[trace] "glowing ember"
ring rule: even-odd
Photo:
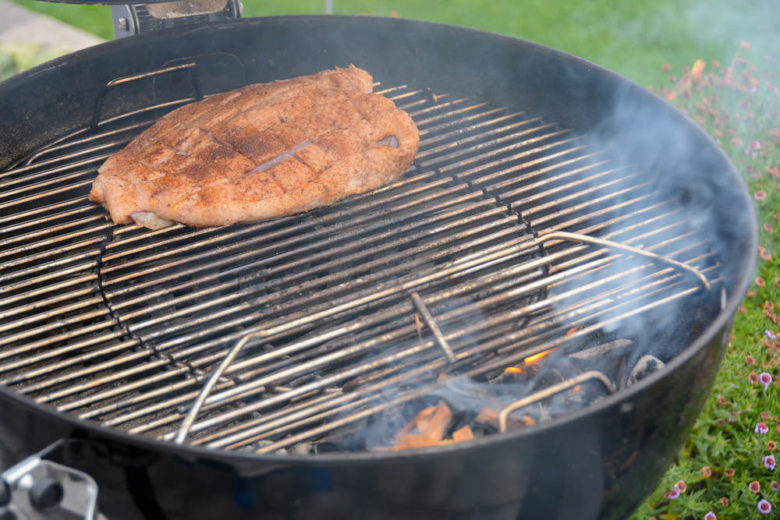
[[[523,360],[523,364],[520,366],[511,366],[504,369],[504,373],[509,374],[519,374],[523,373],[523,368],[538,362],[545,357],[555,350],[555,348],[553,348],[533,355],[528,357]]]
[[[551,353],[555,349],[551,349],[544,351],[526,358],[525,358],[523,362],[525,366],[530,365],[539,361]]]

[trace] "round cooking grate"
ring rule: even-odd
[[[554,124],[477,101],[400,85],[382,91],[411,114],[421,131],[421,150],[404,178],[390,186],[309,213],[252,224],[202,230],[180,226],[153,231],[130,226],[113,227],[103,210],[85,200],[98,165],[161,115],[152,106],[53,142],[13,169],[1,172],[0,201],[10,201],[9,212],[0,221],[4,247],[0,304],[0,382],[70,414],[135,433],[172,440],[205,384],[227,353],[248,332],[258,332],[221,375],[188,433],[190,442],[215,447],[237,448],[371,410],[395,384],[406,390],[436,381],[441,373],[462,373],[479,366],[519,360],[574,323],[597,319],[600,314],[577,308],[565,313],[552,310],[546,288],[560,279],[560,270],[586,262],[588,247],[558,242],[543,251],[534,236],[553,231],[571,231],[636,241],[657,252],[696,260],[701,252],[678,244],[687,231],[670,204],[656,198],[638,178],[613,163],[605,155]],[[431,333],[438,328],[448,345]]]

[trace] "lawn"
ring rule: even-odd
[[[757,52],[744,41],[728,61],[698,61],[679,71],[664,67],[671,77],[654,90],[685,111],[716,139],[742,173],[754,197],[760,229],[759,261],[756,278],[735,318],[728,348],[711,396],[675,466],[671,468],[656,491],[639,509],[631,520],[672,520],[695,519],[712,520],[762,518],[780,518],[780,468],[776,468],[777,447],[780,442],[780,275],[780,89],[780,59]]]
[[[724,0],[632,2],[566,0],[486,1],[334,0],[336,13],[389,15],[466,25],[532,40],[579,55],[645,84],[690,115],[717,140],[741,172],[754,195],[761,233],[757,277],[735,319],[729,346],[711,396],[678,460],[631,520],[728,520],[780,518],[780,468],[775,468],[780,440],[780,201],[780,63],[776,41],[780,28],[778,0]],[[29,0],[16,0],[22,4],[56,16],[105,38],[112,37],[107,8],[40,3]],[[275,3],[246,0],[245,16],[322,13],[322,0],[293,0]]]
[[[657,65],[668,62],[676,69],[697,59],[725,59],[742,40],[751,40],[754,46],[771,46],[780,30],[780,17],[777,13],[777,0],[655,0],[651,2],[603,0],[427,0],[333,0],[335,14],[371,14],[434,21],[472,27],[531,40],[575,54],[616,71],[644,85],[658,84],[664,77]],[[49,3],[35,0],[13,0],[25,7],[51,15],[107,39],[113,37],[108,7]],[[245,17],[291,14],[319,14],[323,12],[324,0],[291,0],[271,2],[267,0],[243,0]]]

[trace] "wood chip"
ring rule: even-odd
[[[429,407],[422,410],[406,425],[399,431],[398,436],[402,437],[406,435],[418,426],[419,422],[424,420],[428,420],[432,416],[435,411],[436,407]]]
[[[436,446],[440,444],[440,440],[435,439],[425,435],[417,434],[408,434],[401,437],[395,447],[397,450],[406,449],[422,448],[427,447]]]
[[[474,434],[469,426],[465,426],[452,433],[452,439],[457,442],[460,442],[474,439]]]
[[[449,407],[444,401],[440,401],[435,408],[433,414],[421,419],[417,424],[417,429],[424,435],[440,440],[444,437],[452,421],[452,413]]]
[[[437,440],[442,440],[450,425],[452,420],[452,413],[449,407],[444,401],[440,401],[436,406],[426,408],[422,410],[406,425],[399,431],[398,435],[399,439],[411,434],[416,433]]]

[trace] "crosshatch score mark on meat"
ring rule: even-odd
[[[155,229],[178,222],[194,226],[212,226],[264,219],[297,213],[336,202],[348,196],[372,190],[399,178],[411,164],[419,145],[419,135],[413,120],[386,97],[373,93],[373,79],[369,73],[352,65],[305,76],[263,84],[255,84],[216,95],[169,112],[101,166],[88,198],[105,206],[116,224],[134,223]]]

